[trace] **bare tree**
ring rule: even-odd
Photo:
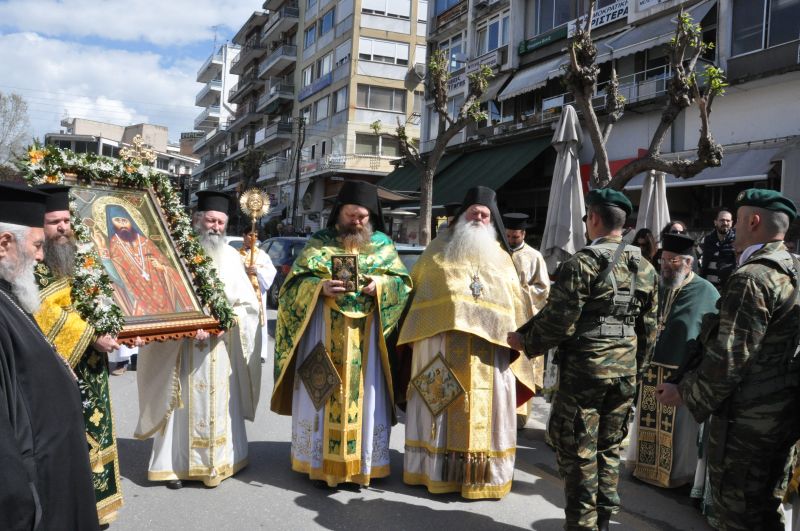
[[[0,166],[11,166],[24,154],[30,133],[30,127],[27,102],[19,95],[14,93],[6,94],[0,92]]]
[[[487,88],[492,72],[490,67],[483,65],[476,71],[468,75],[468,92],[464,103],[453,117],[448,112],[448,83],[450,79],[449,63],[451,58],[442,50],[435,50],[432,55],[427,66],[428,89],[433,101],[433,109],[438,117],[438,124],[433,149],[423,153],[415,141],[407,136],[406,124],[398,122],[395,134],[384,133],[399,140],[400,153],[406,160],[420,171],[420,214],[419,243],[426,246],[431,240],[433,179],[440,161],[450,140],[470,123],[487,119],[486,113],[480,110],[480,100]],[[381,134],[381,124],[377,122],[372,126],[377,134]]]
[[[583,26],[580,22],[569,46],[570,61],[564,78],[568,88],[573,94],[584,119],[595,152],[592,164],[591,181],[594,188],[607,187],[621,189],[637,174],[651,170],[668,173],[681,178],[691,178],[706,168],[720,166],[723,149],[714,139],[710,130],[710,112],[715,96],[722,95],[727,84],[722,70],[708,64],[701,75],[703,83],[699,83],[695,68],[702,54],[713,47],[713,43],[703,43],[701,26],[694,23],[690,15],[681,10],[676,27],[675,35],[669,44],[672,75],[668,85],[668,99],[657,128],[644,155],[626,164],[612,178],[606,146],[614,124],[624,113],[625,100],[618,92],[616,73],[612,68],[611,80],[607,85],[605,110],[606,114],[602,127],[592,105],[592,97],[596,90],[599,67],[595,64],[597,52],[591,37],[591,24],[596,0],[592,0]],[[661,153],[661,147],[665,136],[680,113],[696,103],[702,124],[695,159],[665,159]]]

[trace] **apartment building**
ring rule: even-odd
[[[605,87],[614,67],[619,79],[619,90],[627,99],[626,113],[614,129],[608,147],[612,171],[638,156],[639,150],[647,147],[661,116],[671,73],[667,52],[681,5],[704,27],[704,40],[716,43],[697,67],[713,64],[725,69],[730,85],[725,96],[715,99],[711,120],[714,137],[726,147],[722,167],[709,169],[689,181],[667,176],[667,193],[672,215],[696,227],[709,226],[713,209],[732,204],[739,190],[753,186],[778,188],[800,203],[800,184],[789,177],[800,172],[800,124],[794,117],[800,114],[800,60],[800,2],[772,2],[768,0],[599,0],[592,24],[601,78],[593,101],[598,115],[603,116]],[[578,16],[586,12],[588,0],[438,0],[429,8],[428,47],[448,50],[451,60],[450,102],[458,110],[466,94],[466,75],[480,64],[490,65],[495,72],[483,102],[489,120],[469,126],[453,141],[434,181],[434,205],[458,201],[469,187],[479,183],[497,188],[502,210],[528,212],[536,225],[531,232],[542,232],[556,152],[550,145],[553,127],[565,105],[574,103],[560,79],[568,59],[567,45]],[[694,106],[680,115],[663,145],[662,152],[691,156],[699,135],[699,117]],[[402,168],[380,183],[397,192],[413,191],[418,176]],[[422,147],[429,149],[436,130],[436,117],[430,106],[424,107],[422,123]],[[581,156],[586,178],[593,151],[586,134]],[[643,183],[641,175],[626,187],[635,202]]]
[[[194,154],[200,161],[192,176],[195,191],[199,189],[220,189],[226,186],[229,175],[229,170],[225,163],[229,146],[227,128],[229,118],[235,114],[237,106],[228,101],[227,94],[238,81],[238,76],[230,73],[230,67],[241,49],[238,45],[227,43],[215,49],[199,68],[196,79],[202,86],[195,97],[195,105],[202,108],[194,122],[194,129],[202,133],[194,145]],[[196,205],[196,197],[193,193],[187,204]]]
[[[199,162],[196,158],[183,155],[179,144],[171,144],[168,140],[168,129],[163,126],[148,124],[137,124],[124,126],[80,118],[64,118],[61,122],[61,131],[57,133],[46,133],[45,144],[72,150],[77,153],[90,153],[119,159],[119,152],[121,148],[132,145],[134,137],[141,136],[144,145],[155,151],[157,159],[153,169],[169,176],[175,189],[181,192],[184,201],[188,199],[190,193],[191,177]]]

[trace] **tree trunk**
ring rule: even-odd
[[[428,166],[422,176],[420,184],[420,206],[419,229],[419,244],[426,246],[430,243],[431,237],[432,213],[432,196],[433,180],[435,169]]]

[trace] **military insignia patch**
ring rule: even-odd
[[[300,367],[298,371],[302,381],[316,410],[319,411],[325,404],[333,392],[341,386],[342,381],[331,360],[327,350],[321,340],[311,351]]]
[[[451,403],[464,393],[464,389],[442,355],[438,353],[427,366],[422,369],[410,382],[419,393],[431,413],[435,417],[442,413]]]

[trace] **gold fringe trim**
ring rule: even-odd
[[[356,483],[363,486],[368,486],[371,479],[378,479],[390,476],[390,465],[372,467],[369,474],[356,473],[348,475],[344,475],[326,474],[322,468],[312,468],[308,461],[301,461],[292,457],[291,462],[291,466],[293,471],[304,474],[308,474],[309,479],[324,481],[331,487],[335,487],[341,483]]]
[[[213,478],[209,477],[212,471],[210,467],[194,467],[188,471],[148,471],[148,480],[153,481],[166,481],[179,479],[189,481],[202,481],[206,486],[213,487],[217,486],[225,479],[234,475],[247,466],[249,462],[247,458],[233,465],[226,465],[215,468],[217,475]]]
[[[512,484],[512,480],[502,485],[470,485],[459,482],[443,482],[434,480],[423,474],[417,474],[404,471],[403,479],[404,483],[414,486],[425,486],[429,492],[433,494],[460,493],[463,498],[470,499],[500,499],[510,492]]]
[[[503,458],[515,456],[516,452],[516,448],[512,447],[502,451],[486,450],[475,451],[462,448],[455,448],[435,447],[430,445],[427,441],[410,440],[406,439],[405,443],[406,449],[413,449],[424,450],[431,454],[443,455],[449,452],[474,452],[472,453],[479,452],[494,458]]]

